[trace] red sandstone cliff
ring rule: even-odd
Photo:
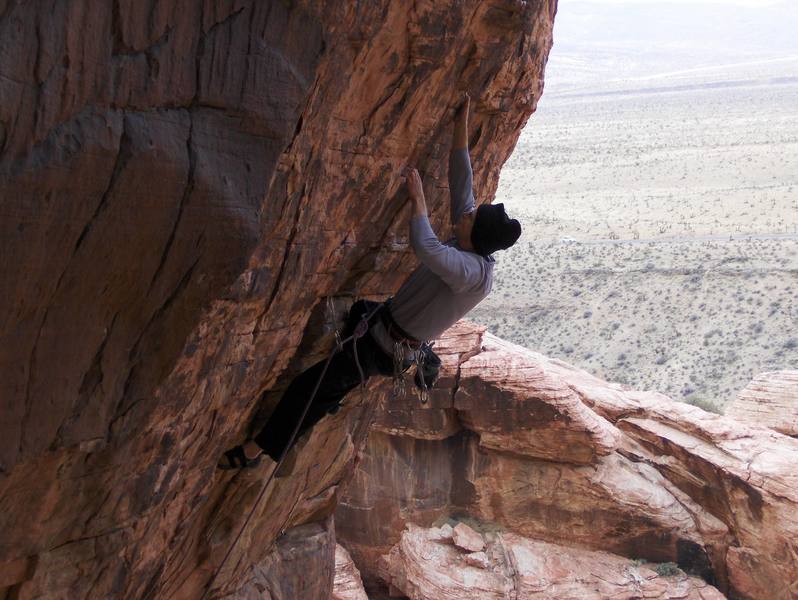
[[[394,2],[185,0],[24,2],[0,1],[0,402],[0,595],[17,598],[199,598],[263,483],[261,472],[222,476],[213,467],[222,450],[241,440],[266,390],[279,389],[292,358],[301,363],[315,347],[299,347],[312,312],[323,297],[343,294],[386,295],[394,290],[413,264],[405,240],[407,217],[397,172],[410,161],[423,171],[434,224],[446,226],[445,158],[454,103],[464,89],[474,96],[472,151],[478,197],[490,200],[502,166],[539,97],[557,0]],[[327,596],[331,588],[334,547],[331,515],[367,426],[362,405],[353,402],[306,438],[295,475],[270,490],[213,589],[243,597],[310,598]]]

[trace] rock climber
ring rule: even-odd
[[[409,353],[417,352],[424,340],[434,340],[487,296],[492,288],[494,260],[491,253],[511,247],[521,235],[520,223],[506,214],[503,204],[482,204],[476,208],[472,187],[472,172],[468,148],[468,119],[471,98],[466,93],[456,115],[448,171],[454,237],[443,244],[438,240],[429,221],[421,177],[415,168],[408,167],[403,172],[411,201],[410,242],[420,264],[410,275],[392,299],[382,305],[369,322],[369,329],[356,343],[349,341],[332,358],[299,430],[298,438],[327,414],[336,411],[345,395],[361,383],[361,370],[365,378],[375,375],[393,376],[397,349]],[[217,466],[223,469],[237,469],[255,466],[264,454],[277,462],[288,449],[292,434],[324,369],[322,360],[293,379],[262,431],[253,438],[225,452]]]

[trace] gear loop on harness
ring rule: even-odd
[[[334,333],[335,347],[334,345],[335,349],[336,352],[341,350],[345,342],[342,340],[340,330],[336,329]]]
[[[423,376],[419,378],[421,382],[421,386],[418,387],[419,391],[419,398],[422,405],[427,404],[428,400],[428,388],[425,380]],[[416,368],[417,373],[421,373],[423,370],[423,353],[419,351],[415,353],[414,360]]]
[[[362,391],[365,387],[365,382],[366,378],[359,359],[359,355],[357,349],[357,341],[367,333],[369,328],[369,319],[374,314],[383,306],[380,304],[372,311],[372,315],[364,312],[361,316],[360,320],[357,324],[352,334],[353,342],[353,354],[360,378],[360,387]]]

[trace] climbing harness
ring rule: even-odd
[[[200,599],[205,600],[212,589],[216,579],[228,560],[269,487],[274,475],[278,472],[294,442],[300,428],[317,393],[331,361],[335,354],[340,351],[347,342],[352,341],[354,357],[360,377],[360,386],[362,391],[365,385],[365,375],[359,360],[357,349],[357,340],[365,335],[368,330],[370,319],[383,307],[382,303],[378,303],[367,313],[362,314],[351,335],[342,340],[339,331],[335,332],[335,345],[328,356],[320,375],[308,400],[305,405],[302,413],[295,426],[287,444],[281,453],[276,465],[267,479],[241,527],[220,564],[215,570]]]

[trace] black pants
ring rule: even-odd
[[[263,429],[253,440],[276,462],[285,448],[324,367],[326,358],[295,377],[289,386]],[[353,341],[348,341],[332,359],[315,397],[297,434],[297,438],[311,428],[325,415],[336,410],[347,393],[359,385],[361,381],[355,358]],[[388,376],[393,374],[393,359],[374,341],[369,332],[357,341],[357,353],[365,379],[377,374]]]

